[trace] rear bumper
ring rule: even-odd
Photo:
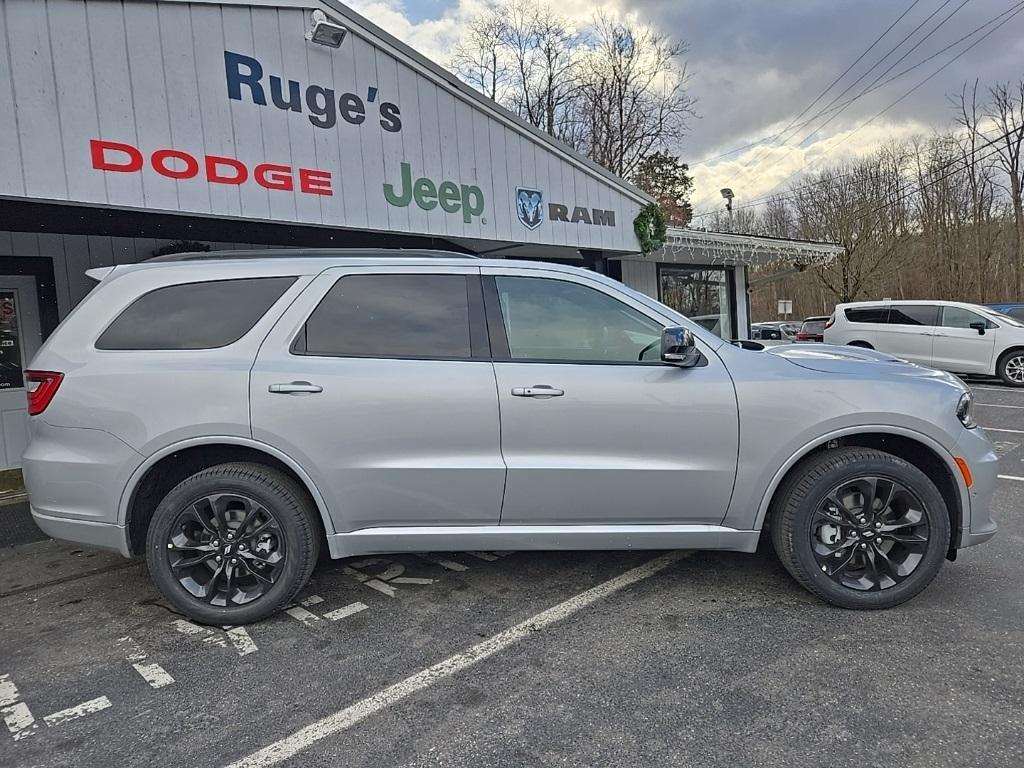
[[[33,518],[38,526],[53,538],[117,551],[127,555],[128,549],[125,528],[118,519],[119,502],[128,477],[143,457],[111,433],[96,429],[55,427],[37,417],[30,417],[30,441],[23,457],[23,472]]]
[[[42,514],[30,506],[32,517],[37,526],[51,538],[118,552],[126,557],[130,555],[125,527],[114,524],[96,522]]]

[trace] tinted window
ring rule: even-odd
[[[828,319],[822,319],[818,320],[808,320],[804,321],[801,327],[801,331],[803,332],[815,334],[822,334],[826,323]]]
[[[993,327],[991,323],[981,315],[969,310],[958,307],[947,307],[942,307],[942,320],[941,324],[943,327],[964,328],[970,328],[970,323],[975,322],[982,322],[986,324],[986,327]]]
[[[1005,313],[1012,318],[1019,320],[1024,320],[1024,307],[1015,307],[1010,309]]]
[[[571,282],[542,278],[497,277],[496,281],[511,357],[515,359],[628,362],[660,360],[660,340],[663,326],[623,303],[599,291]]]
[[[902,305],[890,307],[889,324],[931,326],[936,325],[938,314],[938,307],[926,305]]]
[[[864,307],[862,308],[849,308],[845,310],[846,317],[849,322],[858,323],[888,323],[889,307]]]
[[[233,343],[247,333],[294,281],[295,277],[268,277],[181,284],[160,288],[138,298],[118,316],[96,341],[96,348],[108,350],[172,350],[217,348]]]
[[[305,328],[305,353],[312,355],[371,357],[466,358],[471,357],[468,281],[465,275],[413,274],[384,274],[380,275],[350,275],[340,279],[329,291],[307,321]]]

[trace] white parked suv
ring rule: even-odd
[[[948,301],[888,301],[838,304],[825,329],[824,340],[827,344],[856,346],[887,352],[908,361],[956,373],[996,375],[1011,386],[1024,387],[1024,323],[987,307],[968,303]]]

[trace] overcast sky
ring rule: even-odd
[[[699,162],[775,133],[788,124],[912,4],[910,0],[612,0],[604,7],[618,16],[626,12],[689,44],[690,93],[697,98],[700,118],[692,122],[690,133],[677,151],[693,168],[697,187],[693,201],[699,210],[720,203],[718,190],[728,182],[741,202],[763,195],[791,175],[857,154],[866,153],[888,139],[941,129],[951,124],[952,112],[946,97],[977,77],[984,84],[1024,77],[1024,13],[1020,13],[868,126],[863,124],[996,25],[998,21],[897,80],[857,100],[825,127],[815,132],[823,116],[795,134],[786,146],[755,147],[720,160]],[[1020,0],[918,0],[912,9],[843,80],[806,114],[812,116],[932,14],[924,26],[838,102],[854,96],[937,25],[938,29],[891,71],[884,80],[912,66],[1013,7]],[[360,0],[351,3],[358,11],[443,65],[468,18],[483,6],[483,0]],[[557,9],[570,19],[583,24],[598,4],[584,0],[558,0]]]

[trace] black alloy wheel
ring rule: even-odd
[[[187,592],[211,605],[220,606],[243,605],[261,597],[281,576],[287,556],[287,545],[279,522],[270,510],[251,497],[237,493],[219,493],[206,496],[190,504],[179,513],[167,536],[168,563],[178,582]]]
[[[876,449],[850,446],[816,452],[794,465],[777,491],[770,507],[770,530],[773,547],[784,567],[802,586],[829,603],[851,609],[883,609],[898,605],[917,595],[932,581],[942,567],[950,544],[951,526],[945,500],[931,479],[920,469],[902,458]]]
[[[845,482],[828,493],[811,518],[809,533],[813,554],[822,572],[841,585],[856,590],[884,590],[895,586],[910,576],[920,564],[928,548],[929,525],[923,504],[915,494],[902,484],[890,478],[869,476]]]
[[[260,464],[240,462],[216,465],[195,473],[170,490],[155,509],[147,534],[146,552],[148,568],[157,586],[175,609],[196,622],[218,625],[239,625],[263,619],[288,605],[308,580],[319,555],[322,534],[317,511],[306,491],[292,478],[277,469]]]

